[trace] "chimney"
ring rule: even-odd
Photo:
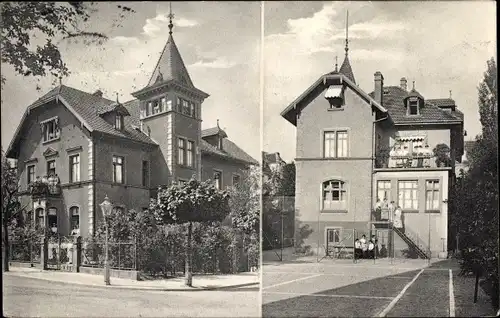
[[[97,96],[102,98],[103,94],[103,92],[99,89],[92,94],[92,95]]]
[[[406,92],[407,90],[407,79],[404,77],[402,77],[400,81],[400,85],[401,89],[405,90]]]
[[[381,72],[377,71],[374,75],[375,86],[374,91],[374,99],[381,105],[383,105],[383,76]]]

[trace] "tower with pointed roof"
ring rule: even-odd
[[[156,176],[157,180],[153,183],[161,185],[170,183],[178,178],[189,179],[194,175],[199,179],[201,172],[201,157],[199,149],[201,137],[201,106],[203,102],[209,95],[195,87],[188,72],[173,36],[173,20],[174,16],[170,6],[169,21],[169,36],[150,78],[146,86],[131,94],[139,100],[141,129],[160,145],[160,152],[158,156],[159,161],[166,161],[167,170],[158,166],[158,171],[169,171]]]
[[[343,74],[350,80],[354,83],[356,83],[352,68],[350,64],[349,58],[348,55],[349,48],[348,31],[348,12],[347,10],[346,21],[346,30],[345,51],[345,57],[343,62],[340,68],[339,73]]]

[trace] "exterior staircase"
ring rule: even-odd
[[[405,229],[405,232],[404,232],[398,228],[394,227],[393,228],[394,232],[398,234],[408,245],[410,249],[412,249],[416,252],[418,256],[424,259],[430,259],[430,253],[428,249],[418,236],[414,233],[408,229]]]

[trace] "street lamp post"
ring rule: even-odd
[[[110,285],[110,273],[109,269],[108,252],[108,223],[106,219],[106,218],[111,212],[113,206],[109,199],[107,195],[106,195],[104,200],[100,205],[101,208],[104,216],[105,226],[105,250],[104,271],[104,281],[106,285]]]

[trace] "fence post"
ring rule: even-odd
[[[40,260],[41,258],[41,264],[42,270],[47,270],[48,251],[48,241],[46,237],[44,236],[43,235],[40,239],[41,247],[41,255]]]
[[[122,243],[119,241],[117,242],[118,248],[118,270],[120,270],[121,260],[121,247]]]
[[[73,262],[73,272],[79,272],[79,268],[81,265],[81,259],[82,249],[81,236],[77,236],[74,243],[73,254],[73,258],[72,256]]]

